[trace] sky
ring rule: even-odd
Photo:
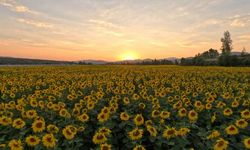
[[[0,56],[62,60],[84,60],[88,59],[111,60],[156,58],[181,57],[189,57],[212,48],[219,50],[221,46],[220,40],[223,35],[224,31],[229,30],[232,38],[234,51],[240,51],[244,48],[250,53],[250,0],[0,0]]]

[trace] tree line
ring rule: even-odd
[[[192,58],[181,58],[179,65],[185,65],[204,66],[213,66],[217,65],[218,66],[250,66],[250,54],[246,52],[245,48],[244,47],[241,53],[237,55],[232,53],[232,49],[233,49],[231,36],[228,30],[224,32],[224,37],[221,38],[222,45],[221,48],[221,53],[218,52],[218,50],[212,49],[212,48],[207,51],[206,51],[201,54],[194,55],[196,56]]]

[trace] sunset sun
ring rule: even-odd
[[[121,60],[134,60],[139,58],[137,54],[134,52],[126,52],[122,54],[121,54],[119,58]]]

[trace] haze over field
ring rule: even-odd
[[[14,0],[0,0],[0,56],[5,56],[60,60],[70,60],[93,59],[113,61],[128,59],[161,58],[174,57],[188,57],[204,51],[210,48],[220,49],[221,45],[220,39],[225,30],[229,30],[232,35],[234,50],[240,51],[244,46],[249,53],[250,46],[250,0],[179,0],[175,1],[171,0],[142,0],[138,1],[132,0],[62,0],[58,1],[54,0],[24,0],[20,1]]]

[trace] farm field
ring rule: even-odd
[[[250,149],[250,68],[214,67],[192,67],[170,66],[103,66],[56,66],[0,67],[0,149],[22,150],[31,149],[39,150],[46,149],[62,150],[67,149],[79,149],[83,150],[94,149],[107,150],[111,149],[120,150],[152,150],[169,149],[178,150],[185,149],[204,150],[213,149],[217,150]]]

